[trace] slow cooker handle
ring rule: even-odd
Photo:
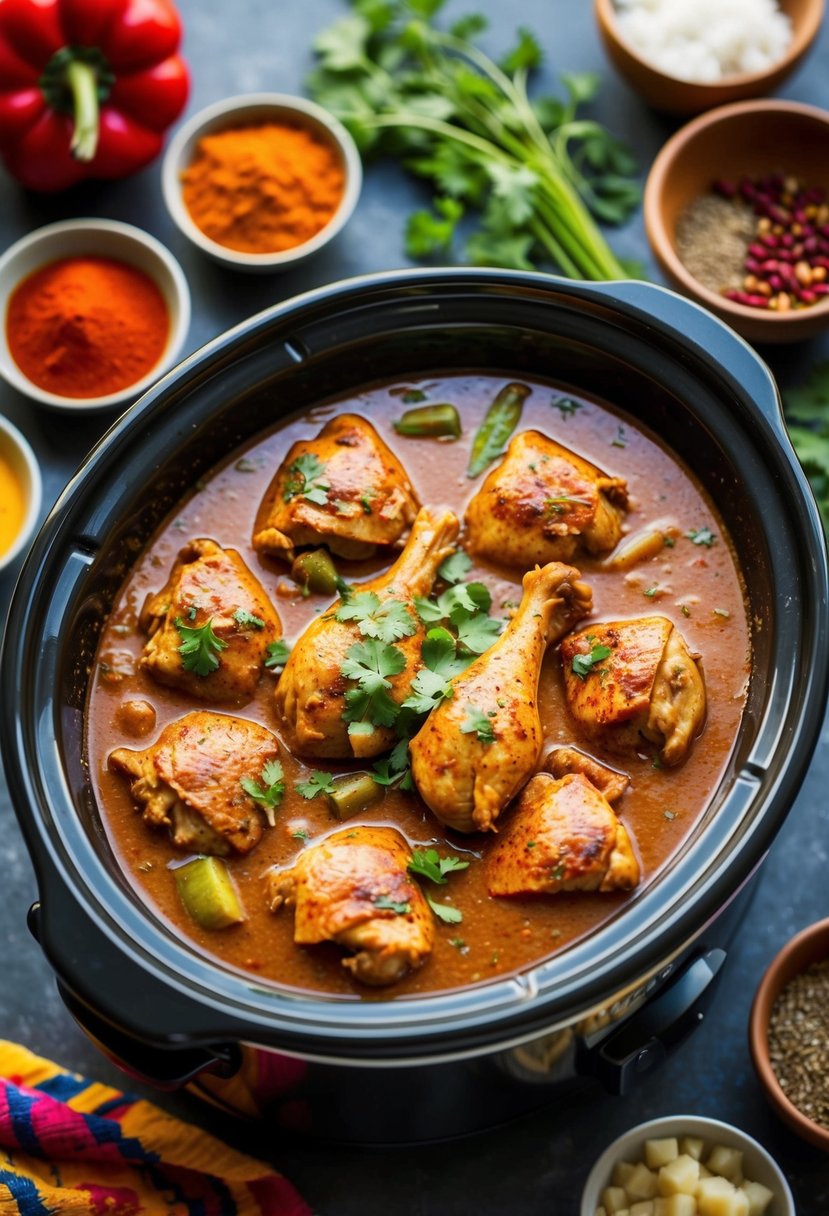
[[[670,1051],[687,1037],[690,1032],[702,1022],[726,957],[725,950],[715,948],[693,959],[650,1001],[628,1019],[623,1026],[591,1050],[585,1050],[578,1070],[592,1073],[609,1092],[620,1095],[630,1092],[648,1074],[666,1059]]]
[[[686,343],[693,343],[706,353],[706,363],[712,358],[731,375],[750,396],[777,433],[788,444],[788,434],[785,427],[781,398],[773,375],[758,353],[726,324],[701,307],[673,291],[650,283],[627,280],[604,284],[589,284],[590,290],[607,297],[615,304],[620,301],[633,306],[646,317],[655,317],[654,292],[659,291],[664,303],[657,314],[659,322],[672,326]]]

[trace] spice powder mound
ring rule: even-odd
[[[258,254],[279,252],[307,242],[328,224],[342,200],[345,183],[344,170],[338,150],[329,139],[308,127],[268,122],[220,130],[200,139],[191,165],[182,173],[183,199],[194,223],[212,240],[235,251]]]
[[[717,293],[730,289],[737,290],[742,289],[745,272],[744,265],[747,249],[754,237],[755,221],[753,210],[746,204],[725,199],[713,194],[708,194],[695,199],[679,216],[676,230],[677,252],[688,272],[707,289]]]
[[[808,1118],[829,1130],[829,961],[814,964],[787,983],[773,1006],[768,1029],[769,1056],[775,1074],[784,1092],[793,1105]]]

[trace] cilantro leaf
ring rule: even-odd
[[[267,656],[264,666],[269,669],[280,669],[284,667],[290,655],[291,649],[284,639],[280,639],[268,644],[267,649]]]
[[[371,901],[378,910],[389,910],[398,915],[407,915],[411,910],[409,902],[395,901],[390,896],[384,895],[378,895]]]
[[[412,258],[421,258],[450,251],[458,222],[463,217],[464,207],[455,199],[447,197],[434,199],[434,211],[421,210],[413,213],[409,218],[406,229],[405,244],[406,251]]]
[[[519,227],[531,218],[534,208],[534,192],[538,182],[538,176],[526,166],[512,167],[495,162],[487,166],[487,172],[492,182],[494,196],[501,200],[504,214],[512,225]]]
[[[228,644],[215,634],[212,627],[212,616],[201,626],[193,627],[186,625],[181,617],[176,617],[174,623],[182,639],[177,651],[182,655],[182,665],[185,671],[192,672],[201,677],[206,677],[219,668],[220,662],[217,655],[227,648]]]
[[[245,793],[263,807],[270,826],[274,826],[275,820],[274,811],[281,803],[285,790],[283,767],[279,760],[271,760],[266,762],[261,772],[260,777],[262,784],[250,778],[242,778],[240,784]]]
[[[469,862],[456,856],[449,856],[441,857],[436,849],[432,848],[425,850],[414,850],[408,866],[409,872],[417,876],[426,878],[439,885],[445,885],[448,880],[446,875],[469,868]]]
[[[316,480],[324,473],[324,467],[313,453],[308,452],[299,456],[290,466],[288,472],[288,480],[283,492],[283,500],[288,502],[299,495],[317,505],[327,504],[329,486]]]
[[[574,675],[583,680],[592,673],[596,665],[603,661],[611,655],[611,648],[605,645],[594,644],[589,652],[576,654],[572,657],[571,668]]]
[[[716,536],[708,527],[699,529],[691,529],[686,533],[686,537],[691,540],[694,544],[700,546],[710,547],[716,542]]]
[[[457,623],[458,643],[465,649],[475,655],[484,653],[500,635],[503,625],[503,620],[478,613]]]
[[[400,673],[405,667],[405,656],[399,648],[383,643],[376,639],[371,639],[365,642],[358,642],[350,647],[341,666],[342,675],[356,682],[359,687],[346,691],[345,696],[346,708],[342,716],[346,722],[371,726],[392,726],[400,709],[386,691],[391,687],[389,677]]]
[[[479,742],[489,746],[496,740],[491,719],[492,713],[488,714],[470,704],[467,708],[467,715],[459,730],[465,734],[475,734]]]
[[[406,791],[413,789],[413,782],[411,777],[409,747],[409,738],[401,738],[386,758],[376,762],[373,766],[372,774],[375,781],[379,784],[387,787],[398,785],[401,790]],[[397,725],[399,731],[399,719]]]
[[[451,697],[453,692],[451,684],[442,676],[424,667],[416,675],[412,682],[410,694],[403,703],[403,707],[412,709],[419,713],[428,713],[445,699]]]
[[[367,20],[362,15],[353,15],[342,19],[318,34],[312,44],[327,69],[337,72],[346,72],[352,69],[361,67],[365,61],[368,38],[372,30]]]
[[[464,660],[458,660],[456,642],[450,632],[444,628],[439,627],[428,631],[421,648],[421,656],[426,668],[432,672],[448,680],[463,671],[468,665]]]
[[[438,568],[438,576],[448,583],[455,584],[462,582],[472,565],[472,561],[464,551],[460,549],[443,561]]]
[[[264,620],[239,607],[233,614],[233,618],[242,629],[254,629],[259,630],[264,629],[265,625]]]
[[[335,614],[337,620],[343,622],[351,620],[356,622],[361,633],[365,636],[377,639],[385,643],[390,643],[412,635],[417,631],[417,625],[405,601],[394,599],[381,601],[377,595],[369,590],[347,596]]]
[[[310,800],[322,793],[330,793],[334,787],[332,773],[314,770],[307,781],[295,783],[295,790],[304,798]]]
[[[426,900],[432,910],[441,921],[448,924],[456,924],[463,922],[463,915],[460,910],[450,905],[439,903],[431,898],[427,895]]]

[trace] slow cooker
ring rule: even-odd
[[[37,872],[39,899],[28,917],[72,1013],[105,1052],[134,1074],[166,1086],[189,1084],[226,1107],[314,1134],[357,1142],[432,1139],[490,1124],[591,1080],[624,1093],[703,1017],[756,870],[792,804],[820,730],[827,682],[827,565],[820,518],[786,434],[774,380],[753,350],[711,315],[668,291],[642,283],[577,284],[527,272],[440,269],[389,273],[331,285],[270,309],[215,340],[165,377],[112,427],[67,487],[33,546],[11,605],[2,670],[2,745],[12,798]],[[431,373],[440,368],[534,374],[612,402],[658,434],[690,467],[716,504],[735,544],[753,625],[753,664],[747,706],[726,772],[700,824],[663,873],[594,934],[523,974],[448,993],[396,1000],[345,1000],[284,990],[214,963],[180,940],[138,900],[119,869],[98,816],[84,757],[83,723],[86,686],[101,624],[132,561],[187,488],[237,446],[290,412],[377,380]]]

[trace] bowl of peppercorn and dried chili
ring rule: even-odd
[[[783,343],[813,337],[829,326],[829,111],[787,101],[753,101],[719,107],[686,124],[665,144],[653,164],[645,186],[644,213],[646,232],[660,267],[673,286],[720,317],[751,342]]]
[[[138,227],[114,221],[92,218],[62,221],[37,229],[10,246],[0,259],[0,374],[21,393],[53,409],[102,410],[123,406],[136,399],[178,359],[190,324],[190,293],[183,271],[166,247]]]
[[[749,1043],[754,1066],[769,1101],[780,1117],[800,1136],[813,1145],[829,1151],[829,918],[805,928],[786,943],[767,968],[755,995],[749,1022]]]

